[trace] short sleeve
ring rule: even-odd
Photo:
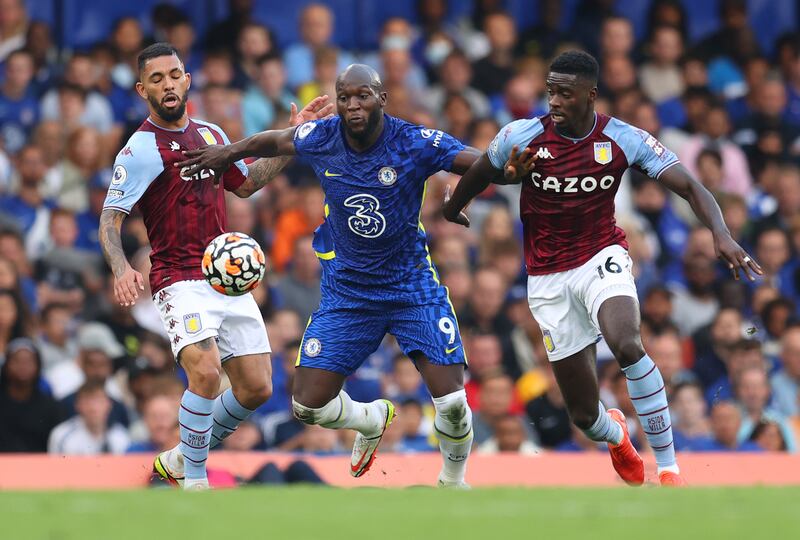
[[[450,134],[440,130],[434,130],[433,135],[428,138],[428,151],[430,154],[431,172],[434,173],[441,170],[450,171],[456,156],[467,147],[464,144]]]
[[[247,166],[243,160],[239,160],[227,169],[223,175],[221,181],[225,189],[229,191],[233,191],[240,187],[246,180],[249,172]],[[206,122],[195,120],[196,123],[210,127],[219,134],[222,139],[224,145],[229,145],[231,142],[226,133],[217,125]]]
[[[337,119],[333,118],[324,120],[310,121],[304,123],[298,126],[295,130],[293,140],[296,154],[301,157],[307,157],[318,153],[327,149],[330,141],[329,133],[331,132]]]
[[[113,166],[110,184],[104,204],[104,208],[109,208],[129,213],[151,184],[164,170],[163,162],[157,146],[154,132],[138,131],[131,136],[126,145],[117,155]]]
[[[649,176],[656,179],[669,167],[679,162],[678,158],[675,153],[666,148],[651,134],[641,129],[632,126],[616,118],[612,118],[603,132],[618,144],[625,155],[630,167],[638,167]]]
[[[520,150],[527,147],[535,137],[539,136],[544,130],[542,123],[537,117],[532,119],[523,119],[514,121],[508,124],[501,129],[490,144],[488,149],[487,154],[493,166],[498,169],[502,170],[511,153],[512,148],[516,145]]]

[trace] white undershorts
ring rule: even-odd
[[[169,337],[173,353],[176,359],[181,349],[188,345],[202,341],[210,337],[216,337],[222,362],[234,357],[271,352],[270,346],[264,322],[257,304],[251,294],[239,296],[226,296],[216,291],[204,280],[179,281],[153,294],[153,300],[159,310],[162,322]]]
[[[627,296],[638,299],[632,272],[632,262],[626,250],[617,244],[603,249],[581,266],[567,271],[528,277],[528,299],[531,312],[541,328],[548,357],[551,362],[566,358],[599,341],[600,337],[598,314],[601,304],[610,297]]]

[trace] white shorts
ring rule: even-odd
[[[221,361],[240,356],[255,354],[271,353],[270,346],[265,326],[257,304],[251,294],[239,296],[226,296],[216,291],[204,280],[179,281],[153,295],[153,300],[159,310],[162,322],[170,340],[173,353],[176,359],[181,349],[188,345],[202,341],[210,337],[216,337]]]
[[[582,266],[563,272],[528,277],[528,299],[531,312],[541,328],[548,357],[551,362],[566,358],[599,341],[600,335],[598,320],[598,312],[602,303],[609,298],[616,296],[627,296],[638,299],[632,272],[632,262],[626,250],[617,244],[603,249]]]

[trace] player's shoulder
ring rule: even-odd
[[[603,122],[604,126],[601,124],[603,134],[612,139],[624,139],[634,137],[640,140],[646,138],[647,134],[645,131],[622,120],[613,116],[602,115],[598,114],[598,122]]]
[[[190,118],[190,124],[189,129],[197,131],[207,144],[230,144],[230,141],[227,135],[221,127],[214,123],[199,119],[194,118]]]
[[[125,159],[127,158],[132,160],[160,158],[160,154],[158,150],[158,145],[155,131],[147,129],[143,124],[128,139],[125,144],[116,156],[117,160]]]
[[[508,123],[499,130],[498,135],[501,144],[511,142],[518,145],[522,143],[526,145],[532,140],[542,134],[545,130],[546,125],[549,121],[549,115],[544,115],[546,116],[514,120]]]

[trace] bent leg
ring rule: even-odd
[[[600,401],[595,362],[595,346],[591,345],[577,353],[557,361],[551,362],[552,369],[563,396],[571,419],[574,425],[583,431],[590,440],[615,444],[619,444],[623,437],[622,429],[609,415]]]
[[[235,430],[256,409],[268,400],[272,392],[270,355],[265,353],[234,357],[222,364],[231,383],[231,387],[216,398],[213,408],[213,423],[211,447],[218,445]]]
[[[467,401],[464,386],[464,364],[437,365],[433,363],[420,351],[414,351],[409,354],[414,361],[432,395],[435,411],[434,428],[443,458],[443,467],[438,478],[440,485],[464,485],[467,461],[473,442],[472,413]]]
[[[629,395],[636,410],[648,441],[655,454],[659,473],[667,470],[678,473],[673,442],[670,416],[664,381],[656,365],[643,349],[639,332],[640,319],[638,302],[633,298],[625,296],[616,296],[606,300],[601,304],[598,314],[598,324],[608,344],[626,375]]]

